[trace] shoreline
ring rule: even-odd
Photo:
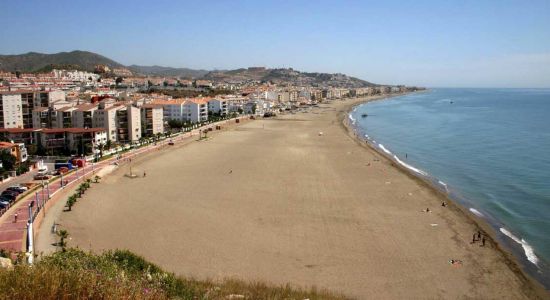
[[[359,298],[369,295],[379,298],[498,298],[537,299],[545,297],[504,264],[500,252],[496,253],[491,244],[484,248],[469,246],[460,235],[473,227],[468,219],[446,209],[437,208],[439,196],[423,182],[392,167],[386,158],[367,166],[363,164],[382,155],[355,139],[342,122],[351,106],[365,102],[365,98],[331,102],[304,113],[282,115],[274,119],[260,119],[214,135],[207,141],[195,142],[135,160],[136,170],[147,170],[147,178],[126,179],[122,168],[103,178],[104,183],[86,193],[89,198],[77,204],[73,212],[62,215],[62,221],[73,237],[71,245],[98,252],[116,248],[129,249],[180,275],[213,279],[234,278],[303,287],[317,286]],[[449,259],[464,259],[464,266],[449,266]],[[419,212],[420,207],[434,207],[433,215]],[[384,96],[367,99],[371,101],[388,98]],[[429,227],[430,223],[439,223],[439,227]]]
[[[528,266],[524,263],[513,252],[514,250],[510,245],[502,244],[507,242],[497,237],[497,224],[492,224],[489,219],[483,217],[476,214],[472,209],[479,213],[475,208],[470,208],[461,203],[459,199],[455,199],[448,190],[447,185],[436,177],[420,170],[416,171],[404,165],[396,160],[391,154],[376,146],[373,141],[360,136],[358,125],[350,124],[350,118],[348,117],[356,107],[372,102],[377,101],[391,100],[392,98],[404,96],[416,93],[413,92],[396,95],[392,95],[349,104],[346,109],[344,115],[340,116],[340,121],[347,134],[363,147],[375,152],[386,160],[391,163],[392,167],[396,168],[404,174],[422,184],[444,200],[449,208],[454,208],[456,212],[464,216],[467,220],[480,228],[483,233],[487,236],[494,247],[506,257],[508,266],[519,276],[532,283],[534,288],[541,291],[541,296],[549,296],[550,290],[547,285],[524,269]],[[534,265],[535,269],[540,270],[538,266]],[[434,181],[438,180],[439,184]],[[529,260],[528,263],[533,264]],[[421,92],[427,92],[428,90]]]

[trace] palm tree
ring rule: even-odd
[[[77,200],[76,195],[72,194],[74,195],[69,196],[68,200],[67,198],[66,206],[67,206],[69,211],[73,210],[72,209],[73,204],[74,205]]]
[[[94,178],[95,183],[98,183],[101,178],[100,176],[96,175]]]
[[[60,242],[59,240],[58,247],[59,245],[64,253],[65,253],[67,244],[65,240],[68,238],[69,234],[67,231],[68,230],[60,230],[58,233],[58,234],[60,238]]]

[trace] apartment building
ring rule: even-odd
[[[36,144],[37,142],[35,132],[38,129],[28,128],[0,128],[0,137],[3,139],[12,141],[16,143],[24,143],[25,145]]]
[[[222,115],[227,115],[228,113],[228,104],[227,100],[221,99],[210,99],[212,100],[208,100],[207,105],[208,103],[208,112],[211,112],[215,114]]]
[[[73,122],[72,123],[72,127],[83,128],[90,128],[94,127],[93,121],[93,117],[94,113],[98,108],[98,104],[82,104],[75,107],[76,108],[72,113]]]
[[[93,116],[93,127],[106,129],[107,139],[113,142],[126,143],[138,141],[142,136],[141,115],[141,109],[130,105],[121,105],[105,106],[101,105],[95,112]]]
[[[105,129],[101,128],[46,128],[36,130],[35,133],[41,147],[45,149],[47,153],[76,153],[88,155],[93,153],[97,148],[106,143],[107,139],[107,135]]]
[[[0,116],[0,125],[4,128],[36,128],[33,124],[33,109],[40,107],[52,107],[55,103],[65,101],[65,91],[15,91],[13,92],[0,92],[1,99],[0,103],[1,107]],[[6,100],[6,104],[4,106],[4,99]]]
[[[140,107],[141,111],[141,117],[142,127],[141,131],[144,136],[153,136],[159,133],[164,133],[164,122],[163,107],[160,105],[146,104]]]
[[[190,122],[195,123],[203,122],[208,120],[208,100],[202,99],[191,99],[186,101],[184,107],[187,109]]]
[[[142,136],[141,129],[141,113],[140,109],[131,105],[128,105],[116,111],[116,137],[118,142],[126,143],[131,142],[135,142],[139,140]]]
[[[7,92],[0,92],[0,128],[24,128],[21,94],[17,93]]]
[[[55,118],[55,122],[51,123],[56,125],[51,127],[60,128],[68,128],[77,127],[73,125],[73,113],[78,109],[75,107],[64,107],[58,109]]]
[[[110,106],[106,107],[101,105],[99,109],[95,111],[94,117],[94,127],[99,127],[105,129],[107,134],[107,139],[113,142],[117,142],[117,135],[116,130],[117,124],[116,120],[117,120],[116,114],[117,110],[122,109],[122,106]]]
[[[46,107],[37,107],[39,108],[35,108],[32,112],[32,120],[33,128],[50,128],[55,127],[52,121],[53,120],[52,115],[57,112],[54,110],[50,108]]]
[[[164,120],[177,120],[183,122],[197,123],[209,120],[208,119],[208,100],[204,99],[176,99],[172,100],[157,100],[152,102],[152,104],[159,105],[163,106],[164,112]]]

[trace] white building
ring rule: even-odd
[[[228,113],[228,104],[227,100],[221,99],[210,99],[212,100],[208,100],[208,111],[211,112],[215,114],[223,115],[227,115]]]
[[[16,92],[15,93],[7,92],[0,92],[0,128],[23,128],[23,120],[22,101],[21,94]]]
[[[196,123],[208,120],[208,109],[207,100],[199,99],[175,99],[173,100],[161,100],[153,101],[152,104],[157,105],[162,105],[164,112],[164,120],[175,120],[179,121],[184,122]]]

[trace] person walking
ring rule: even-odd
[[[15,212],[14,219],[14,223],[17,223],[18,214],[16,213]]]
[[[482,243],[481,247],[482,246],[485,246],[485,242],[486,242],[485,236],[484,236],[481,241]]]

